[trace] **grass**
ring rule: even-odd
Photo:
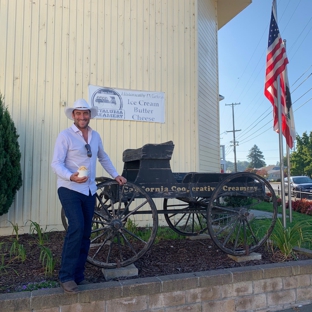
[[[17,271],[10,267],[9,263],[5,264],[4,255],[2,255],[4,254],[0,255],[0,277],[2,273],[3,274],[7,274],[9,270],[15,271],[13,272],[18,275]]]
[[[15,224],[14,225],[11,221],[7,221],[12,225],[13,231],[13,233],[15,233],[16,238],[15,236],[16,241],[18,241],[19,237],[19,227],[17,223]]]
[[[312,216],[292,211],[292,222],[289,222],[289,218],[287,217],[286,218],[286,229],[289,228],[298,228],[298,225],[301,225],[305,231],[306,232],[308,228],[312,229]],[[308,239],[304,239],[304,240],[299,247],[306,248],[312,250],[312,241]],[[278,213],[282,215],[282,209],[280,206],[278,209]],[[277,227],[275,227],[273,233],[277,232]],[[288,217],[290,211],[286,210],[286,211]]]
[[[292,212],[292,221],[290,224],[288,216],[287,219],[287,224],[286,229],[288,229],[289,233],[284,235],[284,239],[290,241],[289,244],[292,245],[294,240],[295,240],[294,236],[299,230],[301,226],[305,233],[306,231],[307,233],[309,226],[312,230],[312,216],[307,215],[293,211]],[[178,234],[168,227],[164,226],[165,227],[158,227],[156,238],[154,243],[157,244],[160,240],[179,239],[184,239],[185,237]],[[264,236],[266,231],[272,223],[272,220],[268,218],[269,219],[257,219],[251,222],[252,227],[256,236],[260,239]],[[131,231],[143,239],[146,239],[150,233],[150,229],[147,227],[146,229],[138,227],[132,220],[128,220],[126,227]],[[262,202],[252,207],[252,209],[259,210],[272,213],[272,204],[270,203]],[[312,250],[312,241],[309,237],[305,238],[301,240],[296,239],[296,246],[306,248]],[[270,239],[274,237],[277,238],[281,233],[281,229],[279,225],[280,220],[277,221]],[[280,205],[278,208],[278,214],[282,216],[282,208]],[[277,242],[277,245],[281,246],[281,242]],[[285,213],[289,214],[288,209]]]
[[[168,227],[158,227],[156,237],[154,243],[156,244],[161,240],[178,239],[182,239],[186,237],[178,234],[172,230]],[[148,240],[150,236],[151,232],[151,228],[149,227],[144,228],[140,227],[138,227],[136,223],[130,219],[127,220],[126,229],[127,229],[139,237],[144,240]]]
[[[155,241],[155,243],[159,242],[161,240],[167,240],[171,239],[175,240],[184,239],[185,237],[186,236],[182,236],[175,232],[171,229],[168,227],[158,227],[157,233]]]
[[[302,226],[306,232],[309,227],[312,229],[312,216],[311,216],[294,211],[292,211],[292,222],[289,221],[289,211],[290,210],[286,209],[286,215],[287,213],[286,222],[286,229],[289,229],[289,231],[294,228],[298,230],[300,228],[297,226]],[[253,209],[268,212],[272,212],[272,205],[266,202],[262,202],[251,208]],[[263,219],[257,221],[257,226],[261,227],[265,229],[268,228],[269,224],[271,223],[271,219]],[[312,243],[311,239],[304,239],[301,243],[301,247],[306,248],[312,250]],[[281,230],[278,224],[279,221],[277,219],[277,223],[274,229],[271,237],[277,237],[277,233],[281,234]],[[282,206],[278,206],[278,215],[282,216],[283,210]],[[262,234],[260,229],[260,238]],[[285,233],[285,239],[287,235]],[[288,234],[291,235],[291,233]]]
[[[45,268],[45,271],[46,275],[52,275],[56,264],[52,251],[47,247],[40,245],[41,251],[39,260]]]
[[[30,220],[30,229],[31,233],[36,234],[37,234],[38,244],[41,246],[43,246],[45,242],[46,241],[48,240],[48,236],[46,232],[44,231],[47,229],[43,230],[38,223]]]
[[[289,211],[290,210],[286,209],[286,228],[283,227],[282,222],[282,217],[278,217],[275,227],[270,238],[285,256],[289,256],[292,251],[292,248],[296,246],[312,250],[312,236],[310,232],[312,228],[312,216],[294,211],[292,211],[292,222],[290,222],[289,217]],[[260,203],[255,209],[270,212],[272,212],[272,206],[265,203]],[[283,210],[282,206],[278,206],[278,215],[283,215]],[[262,222],[268,224],[272,221],[269,219],[263,219]]]

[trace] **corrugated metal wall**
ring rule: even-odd
[[[56,193],[56,178],[50,167],[55,140],[59,132],[71,124],[64,114],[64,106],[81,97],[88,99],[88,84],[117,88],[166,92],[165,124],[128,121],[93,120],[90,125],[102,135],[106,150],[120,173],[122,169],[122,151],[127,148],[137,148],[146,143],[158,143],[172,140],[176,146],[171,163],[173,171],[207,171],[215,166],[198,165],[203,161],[201,142],[198,146],[198,138],[216,128],[217,119],[215,107],[208,119],[214,122],[198,132],[204,122],[196,120],[203,113],[197,107],[197,60],[203,62],[204,55],[197,57],[197,2],[192,0],[7,0],[0,0],[0,29],[2,45],[0,51],[0,91],[5,97],[5,101],[17,128],[22,155],[23,187],[19,190],[14,204],[6,215],[0,217],[0,235],[11,234],[12,228],[7,220],[17,224],[27,232],[29,228],[28,220],[37,221],[43,228],[60,229],[60,206]],[[199,21],[199,29],[205,29],[199,37],[200,42],[207,40],[208,52],[216,55],[216,12],[212,0],[202,1],[207,16],[200,15],[201,20],[208,18],[207,24]],[[210,78],[205,80],[212,86],[203,85],[214,90],[207,94],[211,99],[210,107],[215,99],[217,72],[216,63],[210,62],[204,69],[200,64],[200,72],[205,71]],[[218,155],[219,147],[213,144],[214,154]],[[106,174],[98,167],[98,176]],[[218,158],[208,160],[213,163],[220,162]]]
[[[216,148],[220,143],[219,116],[219,104],[218,67],[218,55],[217,36],[218,26],[216,20],[216,3],[212,1],[200,0],[198,2],[198,91],[198,128],[199,168],[199,172],[220,172],[220,149]]]

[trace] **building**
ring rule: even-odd
[[[221,169],[221,173],[225,173],[227,169],[226,166],[225,151],[225,145],[220,145],[220,159]]]
[[[272,166],[266,166],[268,167],[264,168],[267,172],[268,174],[267,179],[270,181],[277,181],[281,179],[281,174],[280,167],[278,166],[274,166],[270,165]]]
[[[56,178],[50,166],[55,139],[60,131],[72,124],[64,115],[64,107],[81,97],[88,99],[88,86],[92,85],[129,90],[165,92],[165,122],[161,123],[96,119],[90,125],[102,135],[105,147],[118,171],[122,171],[122,151],[128,148],[137,148],[147,143],[159,143],[172,140],[175,145],[171,166],[174,172],[184,171],[220,172],[218,61],[218,30],[250,4],[252,0],[139,0],[135,1],[113,0],[35,0],[31,1],[15,0],[0,0],[0,29],[2,36],[2,45],[0,51],[0,91],[5,97],[5,101],[17,128],[22,156],[23,185],[8,213],[0,218],[0,235],[12,234],[12,227],[8,221],[18,225],[22,231],[29,232],[29,220],[37,222],[44,229],[61,229],[60,206],[56,193]],[[102,169],[98,168],[98,175],[105,175]]]

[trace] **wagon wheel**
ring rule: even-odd
[[[219,184],[211,196],[207,211],[208,229],[211,238],[218,247],[225,252],[232,255],[247,255],[256,250],[266,242],[273,230],[277,216],[277,200],[273,189],[269,183],[263,178],[255,174],[242,172],[231,175],[226,178]]]
[[[129,182],[120,187],[116,181],[98,183],[97,198],[93,221],[91,236],[91,243],[87,261],[92,264],[104,268],[115,268],[129,265],[137,260],[147,252],[153,243],[156,236],[158,224],[158,216],[156,207],[154,202],[144,190],[137,186]],[[149,227],[139,227],[138,223],[146,214],[152,217],[148,219]]]
[[[61,213],[61,218],[62,224],[65,230],[67,231],[68,225],[67,219],[65,215],[65,212],[62,206]],[[98,186],[100,182],[114,181],[113,179],[106,177],[96,177],[95,179],[98,184],[96,185]]]
[[[170,228],[174,231],[180,235],[189,236],[195,236],[203,233],[207,231],[207,219],[206,221],[208,200],[207,198],[198,197],[196,198],[184,198],[168,199],[164,199],[163,206],[166,221]]]

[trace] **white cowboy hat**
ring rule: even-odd
[[[97,116],[98,111],[97,107],[93,106],[92,108],[84,99],[79,99],[74,102],[73,107],[66,107],[65,109],[65,113],[68,118],[72,120],[73,120],[72,116],[72,112],[75,110],[89,110],[91,113],[91,119]]]

